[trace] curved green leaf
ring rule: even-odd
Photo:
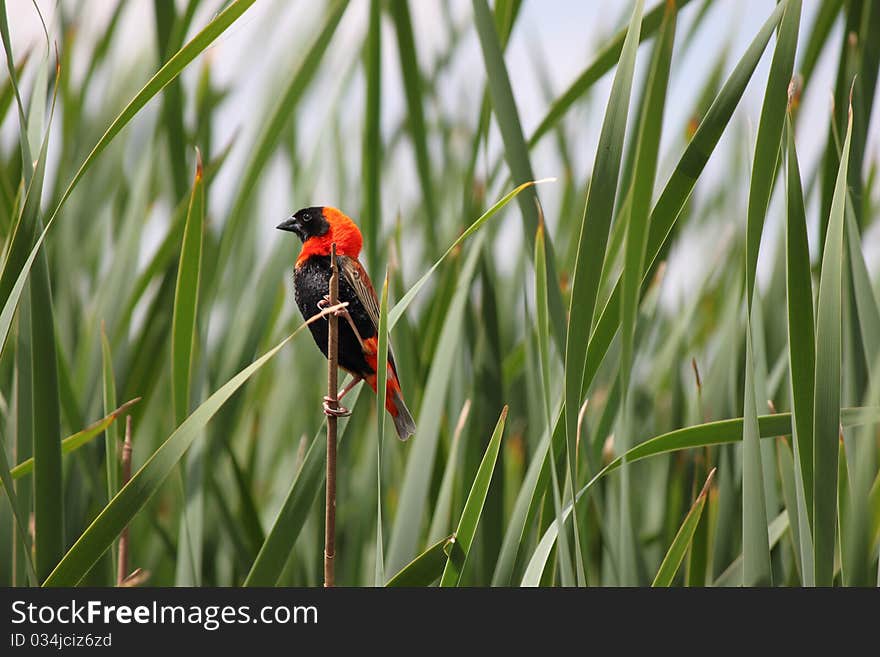
[[[462,513],[457,530],[450,542],[447,562],[440,581],[440,587],[456,586],[460,583],[462,575],[483,509],[496,464],[508,411],[508,407],[504,405],[473,483]]]
[[[434,272],[447,257],[458,249],[464,241],[478,230],[491,218],[523,190],[533,185],[554,181],[556,179],[549,178],[541,180],[527,182],[520,185],[503,197],[487,210],[464,231],[448,248],[441,256],[408,290],[389,312],[388,327],[392,330],[403,315],[410,304]]]
[[[10,270],[18,273],[0,312],[0,347],[5,344],[11,322],[23,288],[44,239],[73,190],[98,156],[149,100],[157,94],[241,15],[253,4],[256,0],[235,0],[221,12],[201,31],[166,63],[129,103],[114,120],[79,168],[56,205],[40,235],[34,244],[28,257],[20,266]],[[44,162],[46,158],[41,156],[40,161]],[[4,271],[9,265],[8,259]]]
[[[47,223],[47,228],[54,220],[80,180],[96,159],[116,136],[137,114],[146,104],[180,74],[182,70],[200,54],[253,4],[256,0],[234,0],[225,9],[218,14],[182,48],[169,59],[134,97],[114,120],[83,162],[59,200]]]
[[[301,325],[289,336],[226,382],[193,412],[161,445],[99,514],[68,551],[45,581],[44,586],[71,586],[77,584],[118,535],[158,489],[211,419],[234,393],[254,374],[267,363],[294,337],[308,325],[340,307],[336,305],[320,312]]]
[[[455,533],[437,541],[402,569],[386,583],[386,587],[427,587],[441,577],[448,560],[447,553],[451,544],[455,539]]]
[[[576,497],[576,502],[602,478],[619,467],[623,459],[632,462],[675,451],[742,441],[743,432],[743,418],[733,418],[679,429],[656,436],[637,445],[609,463],[581,488]],[[557,536],[556,525],[552,523],[542,537],[530,560],[522,581],[522,586],[537,586]],[[761,438],[780,437],[791,433],[791,413],[778,414],[758,416],[758,425]],[[841,420],[844,427],[855,426],[880,422],[880,407],[841,408]],[[570,514],[573,506],[570,502],[563,512],[563,522]]]
[[[679,568],[692,541],[703,511],[711,482],[715,471],[714,467],[710,472],[704,486],[681,525],[660,566],[651,587],[666,587],[671,586],[673,579]]]
[[[118,417],[141,399],[136,398],[127,402],[100,420],[80,431],[62,440],[61,445],[62,453],[67,454],[73,452],[91,441],[111,426]],[[10,473],[13,479],[19,479],[33,472],[34,461],[32,457],[21,462],[11,469]]]

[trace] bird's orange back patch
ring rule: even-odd
[[[331,228],[324,235],[311,237],[305,241],[296,262],[297,266],[301,265],[305,260],[314,255],[329,256],[332,243],[336,243],[337,255],[343,255],[355,258],[359,256],[362,247],[363,239],[360,231],[356,224],[347,216],[336,208],[325,206],[323,210],[323,215]]]

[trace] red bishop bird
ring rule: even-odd
[[[339,279],[339,302],[348,302],[348,307],[336,313],[346,321],[339,322],[339,365],[355,378],[337,394],[340,399],[363,379],[376,392],[379,309],[377,296],[368,274],[358,259],[363,241],[360,230],[350,218],[336,208],[319,206],[301,209],[279,225],[278,229],[295,233],[302,240],[303,245],[295,264],[294,276],[295,298],[302,315],[306,320],[328,305],[331,273],[330,253],[332,243],[336,244]],[[415,433],[415,423],[404,401],[392,349],[389,342],[387,366],[386,408],[392,417],[399,439],[405,440]],[[309,325],[314,340],[326,357],[328,344],[328,326],[326,321],[316,321]],[[325,399],[324,410],[333,413]]]

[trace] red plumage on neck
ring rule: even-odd
[[[331,246],[335,241],[337,254],[355,258],[359,256],[363,241],[362,235],[356,224],[347,216],[336,208],[323,207],[323,215],[331,228],[324,235],[311,237],[304,242],[296,263],[297,267],[311,256],[330,256]]]

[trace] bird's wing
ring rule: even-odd
[[[345,256],[338,256],[338,261],[341,273],[354,291],[358,299],[366,310],[374,326],[378,330],[380,312],[378,299],[370,278],[358,259]]]
[[[366,310],[378,334],[380,309],[379,302],[374,287],[366,271],[358,259],[347,256],[338,256],[337,261],[342,275],[354,291],[358,299]],[[391,345],[389,339],[388,350],[389,359],[396,374],[396,365]]]

